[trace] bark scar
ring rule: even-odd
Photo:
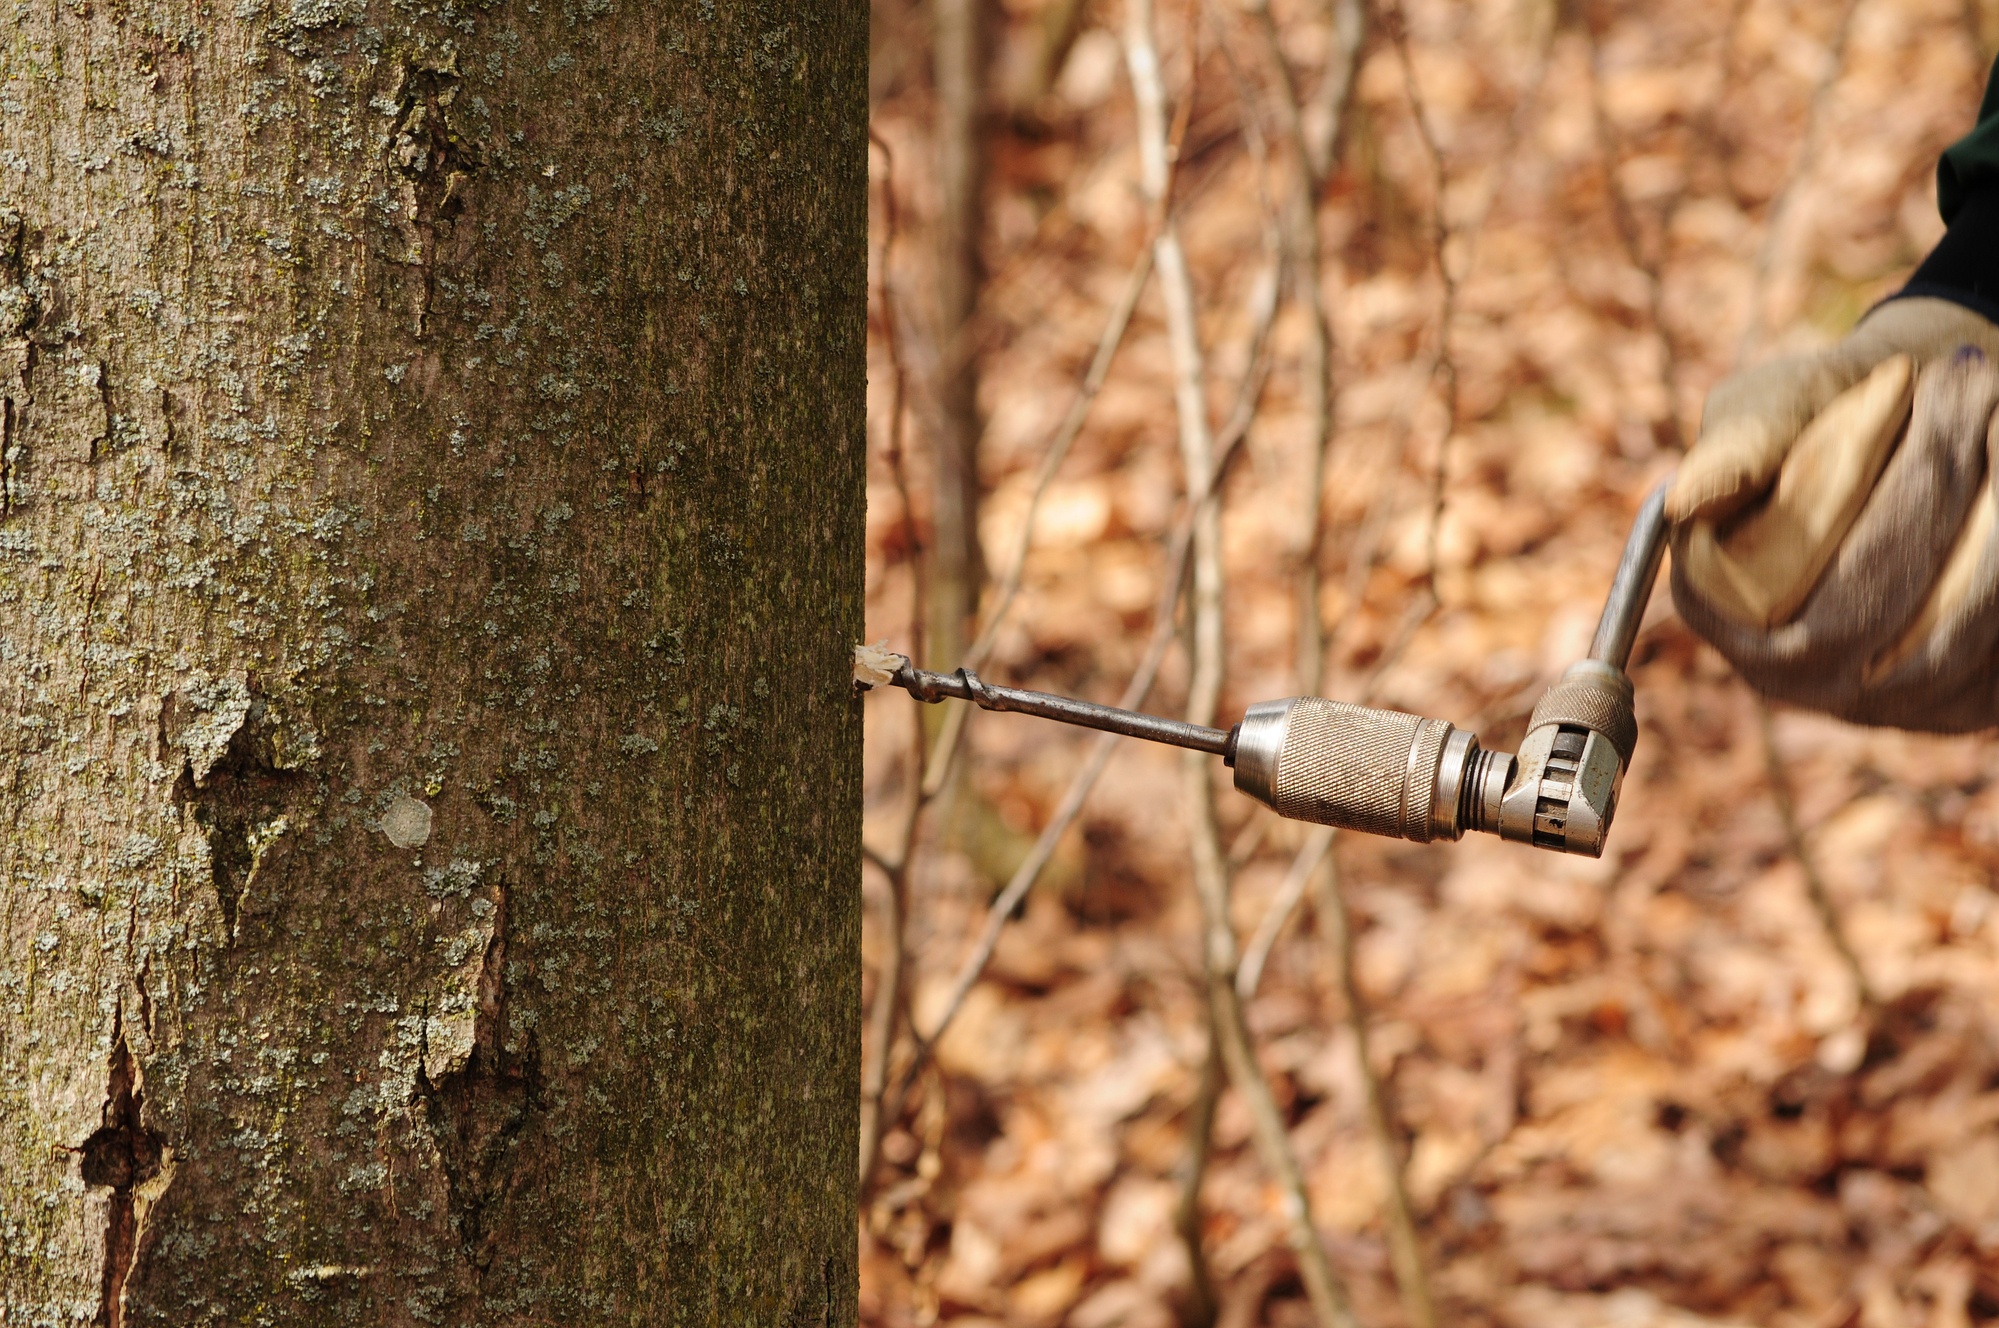
[[[111,1328],[122,1328],[125,1318],[125,1292],[138,1255],[143,1229],[140,1189],[161,1174],[169,1155],[163,1138],[142,1123],[143,1080],[132,1057],[122,1027],[122,1004],[115,1018],[106,1100],[101,1116],[102,1124],[79,1149],[81,1177],[87,1185],[110,1187],[98,1324]]]
[[[13,478],[12,474],[15,403],[11,397],[0,397],[0,521],[10,515],[13,507]]]
[[[509,1191],[507,1153],[539,1102],[541,1083],[538,1053],[531,1043],[520,1051],[508,1048],[505,973],[511,889],[502,881],[497,886],[493,929],[478,979],[472,1050],[463,1065],[432,1083],[420,1059],[415,1081],[447,1178],[451,1210],[467,1260],[481,1273],[491,1264],[499,1241],[489,1222],[489,1207]]]
[[[242,908],[268,857],[302,810],[314,782],[304,772],[283,768],[274,758],[262,704],[251,700],[220,754],[202,771],[195,770],[196,752],[185,755],[171,795],[175,805],[193,816],[206,835],[210,853],[211,875],[228,940],[237,939]],[[162,710],[162,748],[172,746],[166,735],[177,719],[172,697]]]
[[[101,557],[96,564],[87,594],[80,634],[79,651],[82,661],[79,685],[78,700],[80,706],[87,701],[90,672],[90,627],[102,585],[103,567]]]
[[[24,435],[22,413],[30,398],[30,377],[34,367],[35,351],[32,341],[21,340],[0,344],[0,520],[4,520],[18,508],[25,506],[26,488],[23,471],[24,451],[21,439]]]
[[[437,245],[441,235],[449,235],[457,218],[465,211],[465,190],[471,176],[482,164],[476,149],[448,113],[457,96],[459,77],[453,60],[438,68],[405,66],[396,95],[400,104],[396,126],[389,141],[392,165],[407,180],[409,217],[416,234],[417,263],[423,279],[422,302],[417,314],[415,331],[419,340],[426,335],[434,292]]]

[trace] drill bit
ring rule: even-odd
[[[908,660],[898,656],[899,664],[889,677],[890,684],[904,688],[919,700],[936,704],[946,699],[967,700],[986,710],[1028,714],[1084,727],[1172,745],[1230,758],[1233,750],[1233,731],[1204,726],[1032,690],[988,685],[973,671],[962,668],[950,674],[915,669]]]

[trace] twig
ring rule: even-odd
[[[908,1093],[993,956],[1007,920],[1032,887],[1085,802],[1108,761],[1120,735],[1102,734],[1094,740],[1090,755],[1078,771],[1050,821],[1006,886],[989,906],[979,938],[958,971],[935,1026],[928,1034],[915,1034],[915,1050],[891,1100],[891,1116],[898,1116]],[[1174,611],[1185,576],[1192,529],[1191,508],[1175,536],[1148,649],[1119,701],[1120,708],[1138,708],[1148,694],[1174,635]]]
[[[869,1013],[869,1040],[875,1050],[863,1080],[861,1099],[859,1181],[863,1194],[872,1182],[885,1123],[880,1109],[906,997],[903,990],[906,964],[907,871],[886,872],[887,882],[881,924],[888,953],[882,963],[875,999]]]
[[[937,425],[932,442],[932,601],[930,605],[933,654],[946,660],[961,654],[983,576],[983,555],[977,538],[979,498],[978,447],[982,425],[978,405],[979,356],[975,342],[983,276],[979,244],[985,216],[983,198],[988,54],[982,0],[937,0],[931,7],[935,111],[936,184],[939,206],[935,229],[937,249],[934,283],[942,375],[936,384]]]
[[[1770,273],[1778,246],[1785,232],[1799,184],[1815,166],[1824,108],[1845,66],[1845,57],[1859,0],[1847,0],[1843,5],[1823,72],[1812,93],[1798,155],[1782,186],[1767,210],[1766,225],[1752,272],[1750,312],[1736,350],[1735,361],[1739,367],[1755,350],[1763,337],[1764,309]]]
[[[901,510],[905,553],[912,576],[912,623],[911,660],[920,667],[924,659],[925,581],[921,540],[907,474],[904,447],[907,375],[892,299],[888,270],[899,227],[899,212],[894,190],[894,160],[890,145],[870,126],[869,143],[881,152],[883,160],[883,242],[878,264],[879,284],[876,291],[883,342],[890,364],[890,404],[885,456],[891,470]]]
[[[1327,871],[1320,909],[1336,939],[1348,1021],[1366,1099],[1369,1131],[1386,1184],[1384,1225],[1406,1317],[1415,1328],[1432,1328],[1436,1321],[1435,1304],[1407,1191],[1404,1162],[1384,1087],[1368,1053],[1369,1012],[1352,978],[1350,926],[1331,870]],[[1450,270],[1444,192],[1447,181],[1442,151],[1428,120],[1398,8],[1389,24],[1412,111],[1433,168],[1433,256],[1442,289],[1433,373],[1444,375],[1446,424],[1432,481],[1425,593],[1404,615],[1361,692],[1362,703],[1369,702],[1414,635],[1438,608],[1438,546],[1448,474],[1448,449],[1461,415],[1457,370],[1450,340],[1460,276]],[[1237,981],[1240,999],[1248,1000],[1258,984],[1270,950],[1322,864],[1328,863],[1336,834],[1331,828],[1319,827],[1307,837],[1256,932]],[[1313,553],[1300,578],[1311,597],[1300,608],[1307,617],[1301,631],[1300,677],[1318,682],[1324,656],[1316,603],[1316,571],[1319,524],[1316,511]],[[1389,507],[1384,494],[1373,505],[1360,533],[1348,574],[1348,600],[1358,600]],[[1475,238],[1498,191],[1498,179],[1518,142],[1525,97],[1510,122],[1507,146],[1467,235]],[[1286,68],[1266,13],[1265,26],[1274,64]],[[1537,88],[1548,52],[1545,42],[1526,87]]]
[[[1100,391],[1152,269],[1152,251],[1149,241],[1141,250],[1101,334],[1090,365],[1072,403],[1050,440],[1037,470],[1020,531],[986,613],[986,623],[965,656],[964,667],[982,668],[1017,594],[1031,546],[1035,519],[1047,490],[1081,430]]]
[[[1175,609],[1185,580],[1197,513],[1206,508],[1237,455],[1268,372],[1268,336],[1275,311],[1273,301],[1260,307],[1252,334],[1251,362],[1228,425],[1218,439],[1220,459],[1208,483],[1192,494],[1169,540],[1166,574],[1154,613],[1154,631],[1142,660],[1117,704],[1131,710],[1144,704],[1174,637]],[[1005,923],[1036,880],[1087,799],[1119,738],[1107,733],[1096,738],[1092,752],[1071,783],[1055,813],[1007,885],[989,907],[979,940],[960,968],[934,1029],[919,1037],[916,1058],[903,1077],[910,1084],[990,961]]]
[[[1244,951],[1236,977],[1237,990],[1244,1002],[1252,999],[1258,987],[1271,950],[1286,924],[1303,898],[1309,883],[1333,842],[1333,827],[1316,827],[1293,861],[1277,893],[1272,899]]]
[[[1249,1001],[1257,987],[1270,950],[1322,865],[1328,867],[1318,900],[1318,913],[1331,931],[1342,980],[1346,1021],[1354,1039],[1358,1071],[1366,1098],[1369,1135],[1387,1186],[1383,1215],[1392,1266],[1411,1328],[1433,1328],[1436,1322],[1435,1300],[1415,1223],[1406,1180],[1406,1165],[1387,1091],[1368,1054],[1370,1011],[1352,977],[1352,937],[1331,854],[1337,835],[1332,827],[1314,827],[1295,857],[1284,882],[1258,926],[1237,981],[1240,1000]],[[1360,695],[1363,705],[1372,701],[1383,671],[1378,671],[1372,685]]]
[[[1588,41],[1593,123],[1602,161],[1612,220],[1628,263],[1645,278],[1647,297],[1646,316],[1662,355],[1661,379],[1667,395],[1667,422],[1674,450],[1684,450],[1685,443],[1680,426],[1677,391],[1681,357],[1679,341],[1664,313],[1664,256],[1647,253],[1637,210],[1624,186],[1618,167],[1622,151],[1606,105],[1601,5],[1588,5],[1583,26]],[[1663,209],[1661,244],[1669,243],[1672,221],[1684,189]]]
[[[870,1024],[877,1053],[865,1072],[861,1095],[859,1192],[869,1193],[886,1123],[899,1118],[908,1094],[946,1020],[930,1038],[917,1037],[915,1053],[891,1101],[884,1104],[889,1066],[897,1031],[905,1007],[907,879],[917,833],[927,806],[944,790],[962,745],[969,707],[955,707],[945,715],[932,751],[926,753],[921,719],[914,724],[910,805],[894,860],[868,852],[888,881],[884,925],[888,928],[889,951]],[[1081,429],[1100,390],[1151,269],[1150,235],[1101,336],[1086,378],[1042,460],[1019,540],[980,638],[967,653],[967,667],[984,660],[1017,593],[1031,541],[1035,515],[1051,481]],[[905,541],[911,563],[913,601],[912,660],[921,662],[926,620],[923,567],[901,446],[906,376],[896,337],[885,269],[897,225],[891,148],[871,127],[870,140],[884,154],[884,232],[881,296],[884,335],[890,348],[892,375],[889,457],[904,515]],[[1092,772],[1080,788],[1085,796],[1097,775]],[[1029,885],[1047,860],[1045,853],[1028,879]],[[961,991],[949,1008],[952,1014],[964,996]]]
[[[1323,184],[1338,160],[1363,48],[1367,38],[1367,10],[1362,0],[1330,0],[1330,15],[1336,50],[1314,95],[1300,108],[1300,146],[1315,178]],[[1278,61],[1288,72],[1287,62]]]
[[[1141,662],[1117,705],[1128,710],[1142,706],[1172,641],[1175,613],[1200,512],[1208,509],[1241,448],[1269,373],[1269,338],[1275,321],[1279,280],[1274,273],[1257,284],[1252,295],[1249,361],[1229,418],[1215,440],[1218,462],[1204,483],[1191,494],[1169,541],[1166,576],[1154,614],[1154,633]],[[933,1032],[919,1037],[917,1064],[905,1075],[910,1078],[945,1031],[992,957],[1004,924],[1043,870],[1098,779],[1119,737],[1109,734],[1098,737],[1092,752],[1024,861],[990,907],[980,940],[962,966]]]
[[[924,1058],[948,1029],[968,993],[983,975],[1009,917],[1031,888],[1085,802],[1119,740],[1119,734],[1101,734],[1094,739],[1090,755],[1073,778],[1056,811],[1006,886],[990,905],[978,940],[960,968],[934,1028],[919,1040],[919,1058]],[[1185,573],[1187,541],[1182,540],[1171,558],[1153,635],[1144,657],[1118,702],[1120,708],[1133,710],[1144,703],[1173,638],[1173,609]]]
[[[1152,205],[1140,258],[1100,343],[1084,386],[1044,458],[1002,594],[997,596],[987,622],[967,657],[967,667],[982,665],[995,642],[1004,617],[1016,598],[1038,507],[1052,476],[1082,425],[1102,383],[1100,372],[1106,374],[1154,261],[1154,240],[1170,206],[1172,167],[1189,120],[1185,106],[1173,125],[1166,166],[1166,185]],[[947,712],[935,742],[923,792],[925,799],[939,795],[953,770],[972,707],[956,707]]]
[[[1291,208],[1291,238],[1307,320],[1301,366],[1314,453],[1305,500],[1309,506],[1308,532],[1297,570],[1299,585],[1297,676],[1301,693],[1320,690],[1325,670],[1325,631],[1319,617],[1319,560],[1325,539],[1323,488],[1333,433],[1333,377],[1331,373],[1331,327],[1320,286],[1317,202],[1337,151],[1342,115],[1365,34],[1365,9],[1346,0],[1336,0],[1333,28],[1340,47],[1323,86],[1331,89],[1331,120],[1322,155],[1312,151],[1290,69],[1266,5],[1256,8],[1269,61],[1278,74],[1279,106],[1300,172]],[[1368,1110],[1375,1151],[1391,1192],[1385,1224],[1403,1309],[1412,1328],[1434,1328],[1435,1304],[1409,1209],[1401,1159],[1383,1110]],[[1333,830],[1321,825],[1304,842],[1251,939],[1235,978],[1236,997],[1245,1002],[1255,994],[1272,947],[1333,845]],[[1347,1021],[1354,1029],[1361,1076],[1372,1105],[1384,1097],[1365,1050],[1367,1011],[1353,995],[1347,1002]],[[1408,640],[1405,635],[1382,659],[1388,665]],[[1426,601],[1435,607],[1435,575]],[[1444,256],[1440,241],[1436,259],[1441,273]]]
[[[1381,653],[1360,692],[1364,704],[1377,695],[1386,677],[1421,628],[1442,605],[1433,585],[1416,601],[1408,605],[1398,626]]]
[[[1077,395],[1043,455],[1018,536],[1005,571],[985,615],[985,624],[963,659],[963,667],[982,668],[1015,601],[1031,546],[1035,521],[1046,492],[1079,433],[1102,386],[1151,271],[1152,254],[1149,236],[1099,339],[1097,348]],[[936,797],[950,778],[972,708],[956,707],[946,713],[939,729],[922,793],[927,799]]]
[[[1300,370],[1308,428],[1309,465],[1304,495],[1307,511],[1307,534],[1298,555],[1299,619],[1296,670],[1301,694],[1317,694],[1324,680],[1324,635],[1320,621],[1318,569],[1325,537],[1324,484],[1334,435],[1335,389],[1332,372],[1333,330],[1325,303],[1317,205],[1338,150],[1365,30],[1364,9],[1358,0],[1334,0],[1332,20],[1335,50],[1320,89],[1326,120],[1324,143],[1316,148],[1307,130],[1307,112],[1301,108],[1294,74],[1283,54],[1275,23],[1265,3],[1255,9],[1269,62],[1274,70],[1280,117],[1298,176],[1287,206],[1287,242],[1294,269],[1294,288],[1306,314],[1305,341],[1300,353]]]
[[[1826,936],[1846,968],[1863,1012],[1873,1013],[1878,1003],[1858,956],[1848,938],[1826,882],[1809,851],[1804,832],[1796,810],[1790,783],[1777,745],[1772,711],[1768,703],[1758,694],[1756,702],[1771,794],[1785,832],[1788,847],[1802,868],[1807,896],[1825,931]]]
[[[1458,296],[1458,279],[1451,269],[1448,252],[1450,230],[1446,212],[1447,171],[1442,148],[1431,124],[1410,52],[1405,17],[1398,0],[1394,0],[1384,8],[1383,19],[1402,71],[1413,120],[1431,166],[1433,182],[1431,241],[1440,287],[1434,372],[1442,377],[1446,416],[1432,479],[1430,517],[1426,540],[1426,578],[1431,596],[1438,601],[1439,543],[1445,506],[1451,445],[1460,426],[1461,396],[1458,370],[1451,343]]]
[[[912,716],[909,762],[910,803],[900,837],[900,847],[893,861],[863,848],[888,880],[882,924],[886,950],[869,1024],[875,1054],[864,1073],[861,1096],[858,1183],[865,1194],[875,1170],[883,1127],[881,1105],[897,1034],[906,1003],[908,868],[924,803],[925,738],[920,717]],[[920,653],[925,635],[924,571],[902,447],[903,409],[906,380],[897,337],[887,272],[897,227],[892,150],[871,127],[870,140],[883,154],[883,247],[879,261],[881,326],[891,365],[891,398],[887,455],[902,506],[905,547],[911,575],[911,648]]]
[[[861,847],[861,851],[864,861],[886,874],[895,871],[888,858],[864,842]]]
[[[1474,269],[1485,224],[1525,132],[1529,112],[1534,105],[1551,56],[1554,23],[1541,26],[1535,48],[1495,164],[1488,174],[1489,182],[1454,237],[1461,242],[1461,267],[1451,277],[1460,289]],[[1379,488],[1349,549],[1345,582],[1345,603],[1358,604],[1379,555],[1381,541],[1393,512],[1394,484]],[[1423,600],[1410,606],[1361,690],[1361,696],[1371,696],[1413,637],[1440,605],[1435,591],[1436,543],[1431,539]],[[1455,383],[1455,361],[1441,327],[1427,375],[1431,377],[1447,366]],[[1326,633],[1320,653],[1321,661],[1334,658],[1338,627]],[[1431,536],[1440,530],[1441,512],[1433,498]],[[1444,235],[1442,212],[1437,213],[1435,235]],[[1446,433],[1455,434],[1457,425],[1451,422]],[[1441,468],[1432,479],[1448,476]]]
[[[1214,1117],[1226,1075],[1215,1024],[1216,1006],[1207,1001],[1207,1048],[1194,1100],[1188,1111],[1185,1154],[1178,1175],[1180,1193],[1175,1212],[1175,1232],[1183,1247],[1189,1270],[1189,1291],[1180,1316],[1184,1328],[1210,1328],[1220,1311],[1203,1237],[1201,1193],[1212,1153]],[[1257,168],[1258,191],[1265,219],[1264,243],[1271,262],[1251,302],[1257,306],[1256,330],[1252,337],[1248,371],[1258,391],[1239,393],[1236,408],[1213,444],[1225,455],[1242,439],[1254,415],[1264,373],[1268,371],[1267,342],[1282,292],[1282,275],[1289,255],[1267,187],[1268,153],[1253,93],[1227,39],[1227,32],[1211,4],[1202,7],[1235,83],[1245,139]],[[1244,831],[1260,839],[1266,819],[1257,815]]]
[[[1467,209],[1455,232],[1461,242],[1460,261],[1456,279],[1461,290],[1476,268],[1485,225],[1508,178],[1520,144],[1525,135],[1531,113],[1535,109],[1553,51],[1553,41],[1558,25],[1557,5],[1548,4],[1545,23],[1537,18],[1532,58],[1527,62],[1525,76],[1519,81],[1515,104],[1506,122],[1505,135],[1490,171],[1486,172],[1485,183],[1474,203]]]
[[[1337,857],[1329,853],[1325,859],[1327,870],[1319,875],[1318,912],[1331,934],[1328,939],[1335,953],[1341,990],[1361,1072],[1369,1131],[1387,1182],[1384,1205],[1391,1264],[1405,1295],[1405,1304],[1415,1322],[1434,1325],[1435,1314],[1405,1181],[1401,1144],[1396,1135],[1392,1108],[1381,1076],[1375,1070],[1370,1050],[1367,1009],[1357,983],[1351,920],[1338,879]],[[1409,1293],[1411,1287],[1421,1288],[1420,1318]]]
[[[1312,876],[1333,845],[1336,833],[1333,827],[1315,826],[1297,852],[1283,882],[1259,923],[1250,945],[1246,947],[1238,977],[1238,989],[1244,1001],[1250,999],[1258,986],[1269,951],[1303,898]],[[1376,670],[1368,686],[1358,692],[1358,704],[1373,704],[1386,669]],[[1398,633],[1396,646],[1406,642],[1418,623],[1413,618],[1406,629]],[[1372,1072],[1364,1066],[1363,1073]]]
[[[1174,1215],[1174,1231],[1188,1257],[1189,1287],[1180,1315],[1183,1328],[1213,1328],[1219,1308],[1203,1240],[1201,1188],[1212,1153],[1213,1122],[1225,1076],[1215,1029],[1212,1003],[1206,1003],[1208,1040],[1195,1097],[1189,1108],[1186,1132],[1188,1144],[1178,1178],[1180,1193]]]
[[[1647,288],[1647,317],[1662,354],[1661,380],[1668,399],[1667,426],[1670,446],[1681,451],[1687,445],[1679,408],[1680,373],[1687,357],[1681,339],[1665,314],[1665,272],[1674,222],[1690,191],[1685,181],[1659,210],[1658,230],[1662,252],[1647,252],[1636,206],[1625,187],[1618,168],[1623,146],[1609,114],[1605,96],[1604,37],[1609,28],[1599,4],[1592,4],[1585,9],[1583,28],[1589,45],[1592,113],[1611,206],[1611,217],[1628,262],[1645,277]],[[1718,85],[1728,88],[1736,43],[1749,0],[1735,0],[1720,40]],[[1711,101],[1694,116],[1695,137],[1717,146],[1721,137],[1715,130],[1715,103]]]
[[[1189,803],[1194,882],[1204,915],[1203,954],[1216,1043],[1230,1078],[1249,1106],[1259,1153],[1284,1193],[1287,1234],[1315,1314],[1324,1328],[1350,1328],[1354,1321],[1311,1218],[1309,1199],[1282,1117],[1254,1057],[1242,1008],[1235,991],[1236,942],[1228,917],[1228,871],[1215,818],[1213,782],[1207,760],[1191,752],[1182,767]],[[1216,459],[1206,411],[1205,376],[1192,284],[1176,229],[1168,217],[1154,243],[1167,317],[1183,467],[1189,492],[1209,486]],[[1212,720],[1224,678],[1223,587],[1218,503],[1204,503],[1193,512],[1192,662],[1186,717],[1197,724]],[[1162,203],[1167,182],[1165,100],[1160,79],[1151,0],[1127,0],[1125,45],[1137,116],[1142,185],[1156,208]]]
[[[1269,152],[1247,80],[1211,8],[1204,5],[1204,14],[1215,27],[1218,45],[1230,70],[1244,112],[1241,120],[1245,140],[1256,167],[1258,194],[1262,204],[1265,265],[1252,287],[1249,303],[1251,326],[1244,377],[1230,415],[1210,442],[1211,452],[1226,457],[1245,435],[1258,407],[1268,370],[1269,337],[1274,326],[1289,256],[1268,191]],[[1211,481],[1202,492],[1211,496],[1219,487]]]

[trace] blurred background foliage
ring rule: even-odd
[[[1313,833],[1235,796],[1216,761],[1200,794],[1173,751],[1116,745],[1093,786],[1094,736],[1014,715],[955,720],[894,690],[868,699],[868,1029],[863,1090],[862,1320],[877,1325],[1466,1324],[1577,1328],[1726,1324],[1947,1328],[1999,1320],[1999,747],[1866,730],[1763,707],[1674,618],[1662,587],[1632,663],[1643,733],[1610,852],[1590,863],[1481,839],[1431,847]],[[1253,701],[1311,690],[1447,718],[1510,750],[1539,691],[1584,647],[1635,505],[1696,431],[1704,392],[1739,363],[1839,336],[1935,243],[1935,155],[1970,125],[1999,34],[1990,0],[1270,0],[873,0],[870,637],[947,670],[970,656],[988,679],[1183,714],[1196,673],[1198,599],[1179,592],[1188,560],[1219,578],[1219,724]],[[1223,470],[1215,539],[1191,538],[1189,451],[1176,401],[1199,401]],[[1133,47],[1156,55],[1164,130],[1136,113]],[[1222,890],[1236,958],[1203,941],[1202,880]],[[1141,153],[1150,133],[1172,157],[1165,204],[1148,198]],[[1228,1073],[1210,1041],[1239,1020],[1253,1074]],[[1174,292],[1190,296],[1199,363],[1174,354]],[[1209,803],[1222,861],[1197,860]]]

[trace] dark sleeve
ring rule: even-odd
[[[1999,323],[1999,61],[1995,61],[1973,130],[1944,151],[1938,165],[1939,210],[1947,226],[1946,234],[1895,297],[1926,296],[1954,302]]]
[[[1947,226],[1952,224],[1973,193],[1999,185],[1999,77],[1999,61],[1995,61],[1979,110],[1977,122],[1971,132],[1945,150],[1938,163],[1938,190],[1939,210]]]

